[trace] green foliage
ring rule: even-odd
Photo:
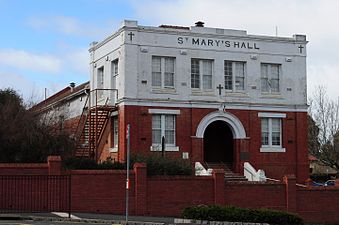
[[[131,162],[132,166],[135,162],[143,162],[147,164],[147,174],[151,176],[158,175],[185,175],[187,176],[192,175],[192,168],[189,162],[181,159],[163,157],[159,155],[151,154],[153,155],[136,155],[131,157]]]
[[[63,163],[64,168],[68,169],[91,170],[106,170],[115,169],[119,170],[126,169],[126,165],[122,163],[117,162],[113,162],[109,160],[105,161],[101,163],[96,163],[95,160],[90,159],[86,158],[68,158],[64,160]]]
[[[300,225],[304,224],[302,218],[295,214],[275,210],[267,209],[249,209],[241,208],[230,206],[219,206],[213,205],[211,206],[201,205],[199,206],[194,206],[185,208],[182,213],[182,217],[188,219],[216,221],[241,222],[264,223],[279,225],[289,225],[291,224],[296,225]]]
[[[46,162],[47,156],[52,155],[64,155],[73,150],[74,142],[67,133],[61,130],[57,130],[53,124],[49,123],[48,118],[42,118],[30,110],[27,110],[22,99],[17,92],[11,89],[0,90],[0,125],[0,163],[22,162]]]
[[[147,164],[147,174],[151,176],[154,175],[192,175],[192,169],[189,163],[183,160],[163,157],[156,155],[151,155],[145,156],[141,155],[131,156],[130,170],[133,168],[134,163],[139,162],[143,162]],[[96,163],[94,160],[85,158],[68,158],[63,161],[65,169],[87,169],[91,170],[91,169],[95,170],[96,169],[100,170],[109,169],[118,169],[122,170],[126,169],[126,163],[114,162],[110,160],[105,161],[101,163]]]

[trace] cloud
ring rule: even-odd
[[[38,54],[29,52],[24,50],[12,49],[0,49],[0,66],[10,67],[22,70],[27,70],[44,72],[51,73],[56,73],[60,71],[61,65],[61,61],[57,58],[51,55],[47,54]]]
[[[84,74],[88,74],[89,72],[89,55],[87,47],[82,49],[78,49],[65,53],[65,59],[64,57],[65,62],[63,62],[68,64],[66,65],[70,65],[74,71],[80,73]]]
[[[73,17],[58,15],[60,16],[37,17],[33,17],[27,18],[26,24],[35,30],[41,31],[45,31],[49,33],[52,32],[57,32],[65,35],[95,38],[101,38],[113,32],[112,26],[115,27],[118,25],[117,21],[113,19],[109,19],[104,22],[100,23],[96,23],[81,21]]]

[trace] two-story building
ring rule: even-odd
[[[97,159],[109,157],[121,161],[126,160],[126,126],[130,124],[130,148],[132,154],[155,154],[162,149],[162,140],[165,140],[165,157],[178,157],[205,164],[223,163],[235,172],[242,172],[244,162],[249,162],[257,169],[264,169],[268,177],[280,179],[284,174],[295,174],[299,182],[305,181],[309,173],[307,150],[306,53],[306,35],[296,35],[285,37],[250,35],[245,31],[206,27],[201,21],[190,27],[162,25],[158,27],[141,26],[135,21],[126,20],[116,32],[99,43],[93,42],[89,50],[91,58],[90,64],[91,68],[90,87],[92,91],[92,105],[111,106],[110,130],[105,143],[106,149],[97,155]]]

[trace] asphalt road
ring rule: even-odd
[[[26,220],[28,221],[22,220],[0,220],[0,225],[105,225],[103,224],[107,225],[109,223],[94,223],[76,222],[58,221],[32,221]]]

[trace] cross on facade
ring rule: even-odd
[[[221,95],[221,91],[223,88],[221,84],[220,83],[217,87],[217,88],[219,91],[219,95]]]
[[[130,36],[130,40],[132,43],[133,37],[135,34],[131,32],[127,34]]]
[[[301,45],[298,46],[299,50],[299,53],[302,53],[302,49],[305,48]]]

